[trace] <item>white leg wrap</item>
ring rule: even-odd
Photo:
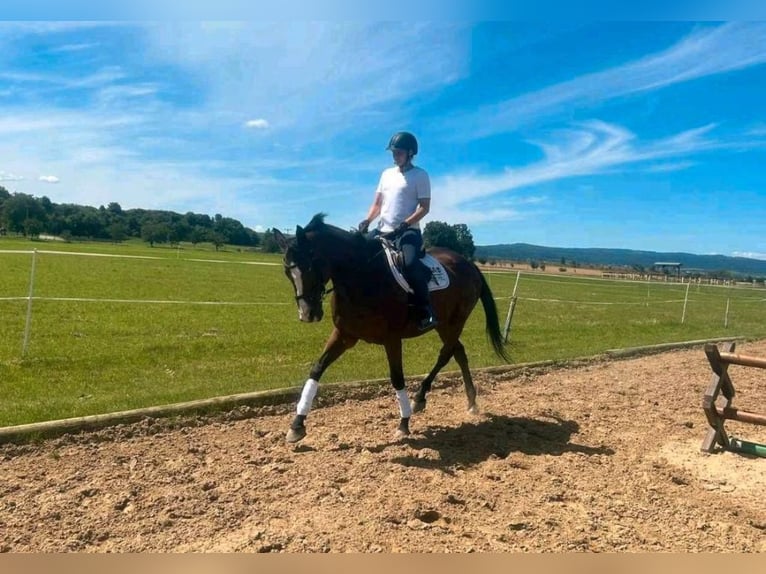
[[[396,390],[396,393],[399,404],[401,418],[410,418],[412,413],[410,401],[407,392],[406,388],[400,390]]]
[[[318,382],[310,377],[305,383],[302,391],[300,399],[297,405],[297,415],[307,416],[311,410],[312,404],[318,389]]]

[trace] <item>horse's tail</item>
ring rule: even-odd
[[[497,309],[493,295],[489,286],[481,271],[477,268],[481,282],[481,288],[480,297],[484,309],[486,321],[486,331],[490,339],[493,348],[496,354],[507,362],[511,361],[505,351],[503,337],[500,330],[499,319]]]

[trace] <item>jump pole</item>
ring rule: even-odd
[[[766,358],[734,353],[735,345],[734,341],[724,344],[722,351],[714,343],[705,344],[705,352],[713,372],[711,381],[703,397],[702,407],[708,422],[709,428],[701,447],[702,452],[713,453],[718,446],[726,450],[762,457],[766,455],[766,445],[731,437],[727,434],[724,424],[728,419],[766,427],[766,414],[748,411],[734,407],[732,403],[736,393],[728,369],[729,364],[766,369]]]

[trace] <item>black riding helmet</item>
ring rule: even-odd
[[[388,145],[387,150],[393,150],[395,149],[408,151],[413,155],[418,154],[418,145],[417,140],[414,135],[408,132],[398,132],[392,136]]]

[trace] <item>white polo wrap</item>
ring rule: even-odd
[[[396,390],[396,393],[399,404],[401,418],[410,418],[412,414],[412,411],[410,402],[406,388],[400,390]]]
[[[297,415],[307,416],[311,410],[312,404],[318,389],[318,381],[310,378],[305,382],[300,399],[297,405]]]

